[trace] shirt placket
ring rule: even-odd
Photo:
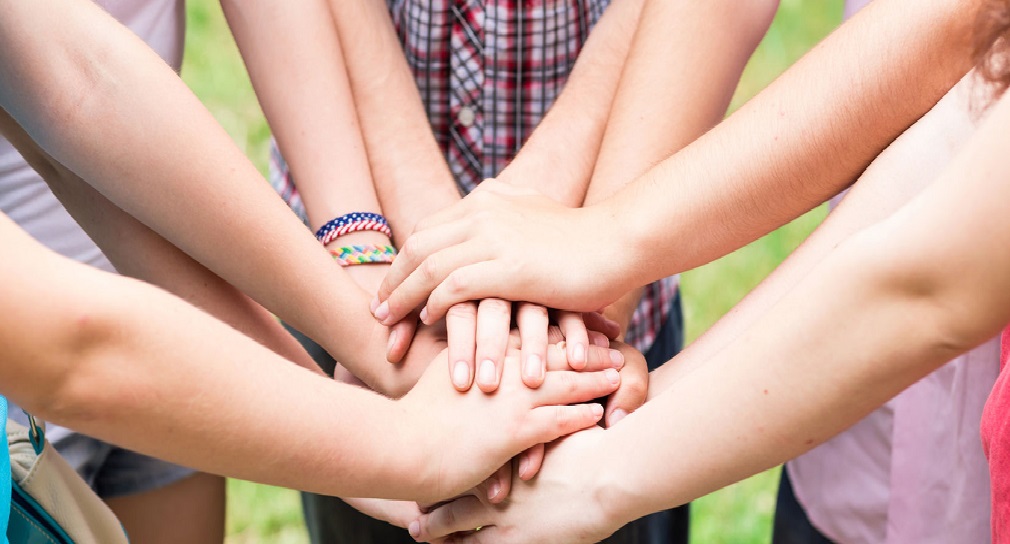
[[[452,25],[450,35],[451,44],[449,98],[450,110],[449,129],[450,135],[447,152],[453,174],[466,191],[472,190],[482,180],[484,115],[482,101],[485,75],[484,50],[484,25],[486,14],[484,0],[453,0],[451,7]]]

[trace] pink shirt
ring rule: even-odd
[[[991,495],[992,511],[991,529],[992,541],[997,544],[1004,544],[1010,542],[1010,434],[1008,414],[1010,410],[1010,374],[1003,372],[1010,354],[1010,327],[1003,331],[1000,363],[1001,373],[985,406],[981,426],[983,447],[989,463],[992,491]]]

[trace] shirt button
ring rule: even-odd
[[[469,127],[473,125],[475,120],[476,115],[473,107],[469,106],[465,106],[460,109],[458,116],[458,120],[461,125],[465,127]]]

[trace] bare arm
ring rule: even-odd
[[[7,318],[0,334],[0,381],[5,395],[39,416],[123,446],[210,472],[330,494],[367,495],[435,501],[478,483],[519,450],[596,422],[603,408],[545,406],[553,403],[584,402],[616,387],[606,373],[584,374],[552,371],[541,390],[528,390],[516,377],[502,384],[509,394],[493,399],[478,392],[461,396],[450,387],[445,364],[434,364],[409,397],[397,401],[326,379],[291,364],[259,344],[158,288],[77,263],[44,249],[4,216],[0,216],[0,243],[17,258],[0,260],[0,278],[9,291],[0,301],[0,314]],[[447,422],[453,415],[453,424],[430,428],[429,418]]]
[[[953,0],[879,0],[860,12],[734,115],[603,203],[577,211],[552,207],[530,195],[504,191],[484,191],[467,198],[459,208],[442,213],[397,260],[379,291],[380,300],[388,297],[390,321],[427,297],[431,316],[437,318],[454,299],[500,295],[575,310],[595,309],[612,302],[631,289],[667,275],[697,266],[743,245],[836,194],[904,129],[931,107],[970,67],[970,38],[976,4]],[[425,278],[411,272],[431,255],[440,261],[427,266]],[[538,208],[536,215],[516,221],[519,203],[525,208]],[[564,269],[567,281],[561,286],[538,279],[558,275]],[[391,297],[392,287],[402,284],[400,292]]]
[[[356,2],[329,0],[346,60],[355,101],[379,199],[391,222],[395,239],[402,244],[418,222],[432,213],[458,201],[460,196],[448,167],[433,135],[417,88],[394,29],[385,0],[367,0]]]
[[[586,198],[587,205],[596,204],[611,196],[665,158],[671,156],[715,125],[722,119],[746,62],[766,32],[777,7],[777,0],[748,2],[722,1],[695,2],[687,1],[646,1],[623,72]],[[641,289],[634,289],[612,306],[609,315],[619,321],[625,330],[641,295]]]
[[[133,35],[92,4],[63,0],[32,4],[5,2],[0,65],[4,106],[43,149],[88,182],[113,203],[130,213],[214,272],[317,340],[341,361],[358,361],[368,353],[381,362],[386,333],[368,324],[367,297],[361,290],[342,288],[352,283],[286,207],[175,74]],[[50,39],[36,39],[43,24]]]
[[[519,186],[533,188],[567,206],[578,207],[583,204],[621,75],[645,0],[615,0],[606,10],[589,36],[560,95],[514,159],[499,175],[497,179]]]
[[[1005,167],[1010,145],[1004,126],[1010,121],[1010,99],[1003,99],[963,151],[938,180],[891,217],[850,237],[734,342],[610,430],[573,436],[550,452],[535,486],[513,486],[511,499],[515,514],[507,516],[482,511],[481,515],[454,517],[456,523],[498,524],[515,530],[511,536],[573,534],[581,526],[582,542],[607,534],[628,520],[687,501],[803,453],[842,430],[943,363],[992,336],[1010,320],[1010,225],[1003,212],[1010,193]],[[579,496],[586,507],[565,509],[584,520],[580,522],[563,513],[538,517],[536,523],[521,524],[548,510],[543,504],[570,504]],[[600,463],[613,468],[581,479],[574,475]],[[631,449],[651,453],[634,463],[621,463]],[[584,519],[598,506],[609,513]],[[668,463],[668,454],[676,447],[678,463]],[[691,448],[677,448],[689,436]]]
[[[968,75],[928,113],[881,154],[853,186],[845,198],[817,230],[764,281],[671,364],[653,372],[649,397],[661,394],[669,384],[712,357],[720,349],[730,343],[758,320],[840,244],[857,232],[888,217],[932,183],[958,150],[971,138],[976,126],[970,104],[972,90],[977,81]]]

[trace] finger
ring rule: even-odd
[[[477,319],[477,305],[473,302],[463,302],[450,308],[446,316],[446,328],[448,344],[448,360],[450,376],[454,386],[459,391],[464,392],[468,390],[472,384],[475,366],[475,354]]]
[[[619,350],[595,346],[590,346],[587,353],[587,364],[580,372],[598,372],[608,368],[621,369],[624,365],[624,356]],[[552,344],[547,347],[547,371],[562,371],[570,369],[566,350],[563,344]]]
[[[533,478],[539,471],[542,465],[545,453],[545,444],[538,444],[523,452],[520,456],[518,471],[518,475],[523,481],[527,481]]]
[[[616,370],[611,368],[600,372],[582,372],[566,371],[548,372],[542,386],[535,391],[534,402],[538,406],[553,405],[563,405],[590,401],[599,397],[608,395],[617,390],[620,384],[620,373]]]
[[[447,538],[443,541],[432,544],[486,544],[506,542],[503,532],[494,526],[485,526],[479,531],[471,531],[457,534]]]
[[[478,387],[487,394],[496,390],[500,381],[506,351],[509,340],[509,334],[511,319],[511,303],[500,299],[489,298],[480,301],[477,308],[476,341],[477,381]]]
[[[588,335],[581,313],[562,311],[558,313],[558,322],[561,330],[565,337],[568,353],[569,364],[573,369],[580,370],[585,368],[587,360],[586,356],[589,344]]]
[[[561,332],[560,328],[556,325],[551,325],[548,329],[548,340],[549,344],[556,344],[560,343],[564,341],[564,336]]]
[[[517,438],[527,443],[533,444],[550,442],[562,436],[596,425],[603,416],[604,411],[601,405],[593,403],[587,404],[542,406],[530,411],[524,421],[525,425],[520,429]]]
[[[398,253],[380,285],[372,304],[373,315],[381,322],[385,324],[396,322],[423,302],[423,297],[416,300],[403,313],[394,313],[390,310],[403,308],[406,304],[401,300],[396,308],[391,308],[388,303],[388,298],[408,277],[416,273],[424,261],[447,248],[455,246],[465,241],[470,233],[465,221],[452,222],[412,235],[406,242]],[[426,270],[427,274],[435,270]],[[437,261],[432,265],[438,265]]]
[[[590,346],[609,347],[610,343],[610,339],[604,334],[597,331],[587,330]]]
[[[430,294],[425,308],[422,312],[422,319],[425,323],[440,319],[451,305],[462,300],[477,300],[487,298],[500,298],[508,300],[531,300],[532,291],[524,291],[512,274],[508,273],[501,261],[487,260],[463,266],[450,273]]]
[[[491,504],[499,504],[507,498],[511,489],[512,477],[512,462],[510,461],[503,466],[492,476],[486,491],[486,497]]]
[[[387,347],[387,360],[391,363],[396,363],[402,360],[409,348],[417,328],[418,319],[416,314],[412,314],[407,316],[398,323],[394,325],[391,329]]]
[[[643,405],[647,399],[649,375],[648,368],[644,357],[629,348],[626,352],[626,362],[621,371],[621,385],[607,400],[605,423],[608,428],[616,424],[627,415],[633,412]]]
[[[430,293],[458,268],[491,259],[492,253],[487,244],[470,240],[462,241],[427,255],[396,287],[374,313],[381,323],[387,324],[399,319],[399,315],[408,313],[420,305],[424,305]],[[421,321],[429,325],[437,321],[442,316],[433,316],[422,309]],[[470,297],[456,301],[473,300],[487,297]]]
[[[617,339],[621,332],[620,324],[598,312],[587,312],[583,314],[584,322],[588,330],[600,332],[604,334],[611,340]]]
[[[480,502],[477,497],[467,496],[442,506],[427,514],[422,515],[408,526],[409,533],[415,540],[424,541],[445,537],[458,532],[471,531],[475,528],[490,524],[494,511]]]
[[[547,309],[540,305],[528,303],[520,303],[517,312],[517,325],[520,333],[522,365],[522,379],[525,385],[532,388],[538,388],[543,381],[546,370],[549,318]]]

